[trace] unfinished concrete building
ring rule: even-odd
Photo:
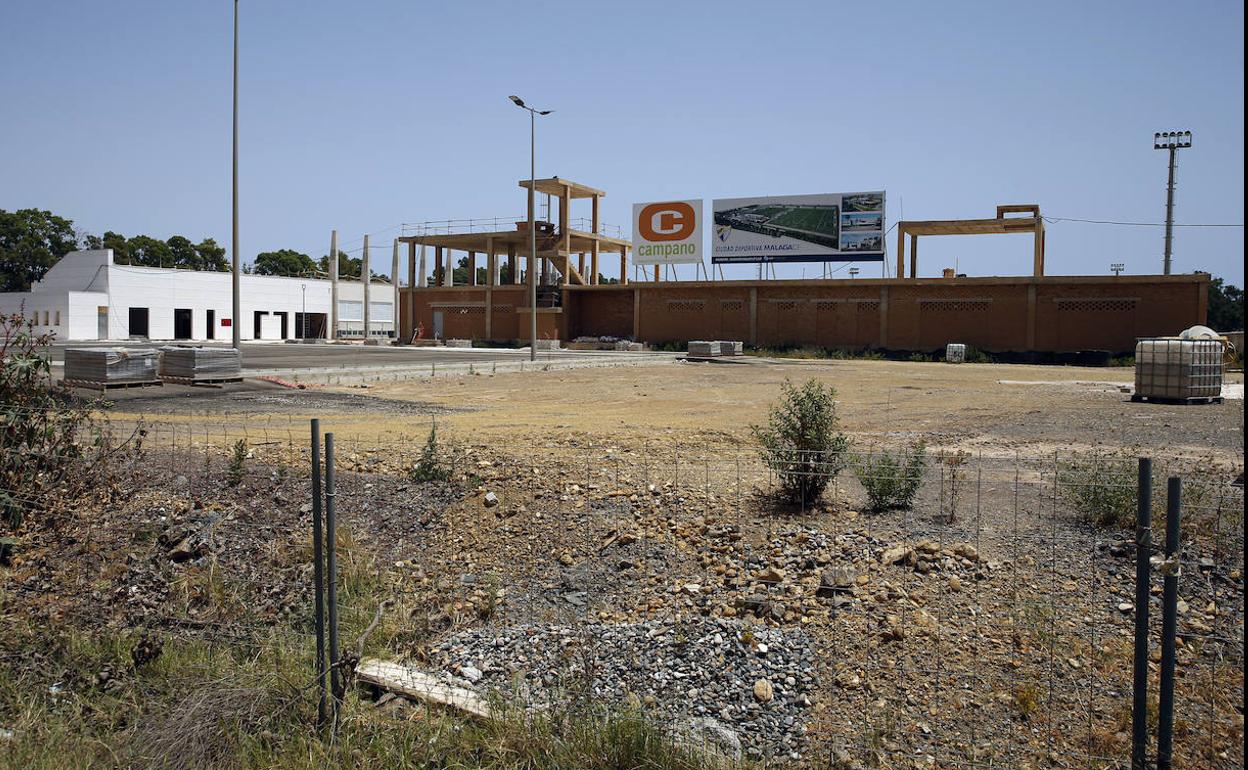
[[[694,339],[737,339],[756,346],[806,345],[830,348],[934,351],[953,341],[994,352],[1131,351],[1138,337],[1170,335],[1205,321],[1209,275],[1049,276],[1044,273],[1044,228],[1038,205],[1000,206],[990,219],[898,222],[897,278],[857,279],[659,281],[657,268],[652,280],[628,281],[629,241],[602,235],[598,213],[603,191],[556,177],[536,181],[536,192],[550,194],[558,203],[558,223],[538,221],[538,266],[529,267],[527,222],[517,222],[513,229],[408,236],[408,289],[401,291],[400,338],[409,341],[418,327],[426,337],[527,344],[530,304],[521,277],[536,268],[538,338],[569,340],[584,336],[612,336],[650,343],[682,342]],[[1031,233],[1035,244],[1031,276],[1009,276],[917,278],[917,248],[920,235]],[[572,201],[589,198],[593,212],[589,224],[577,229],[570,218]],[[434,281],[426,286],[418,257],[419,246],[432,247]],[[619,260],[619,276],[610,284],[598,281],[606,253]],[[455,283],[452,256],[467,251],[465,280]],[[910,238],[909,276],[905,266],[905,239]],[[477,257],[485,263],[484,280],[478,280]]]

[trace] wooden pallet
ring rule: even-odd
[[[160,379],[154,380],[119,382],[102,382],[72,379],[62,379],[61,384],[67,387],[98,390],[104,390],[156,386],[160,386],[164,384]]]
[[[202,386],[217,387],[227,383],[241,382],[244,378],[240,376],[229,377],[209,378],[193,378],[173,376],[162,376],[162,380],[166,383],[189,386]]]
[[[1191,397],[1185,398],[1146,396],[1136,394],[1131,396],[1131,401],[1137,403],[1151,403],[1171,405],[1185,405],[1218,404],[1223,403],[1223,399],[1221,396],[1211,397]]]

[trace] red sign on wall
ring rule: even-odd
[[[222,318],[220,325],[223,327],[230,327],[232,324],[232,319],[228,318]]]

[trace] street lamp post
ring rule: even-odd
[[[1173,231],[1173,217],[1176,159],[1177,149],[1191,148],[1192,133],[1188,131],[1155,132],[1154,139],[1154,149],[1161,150],[1167,150],[1169,154],[1169,165],[1167,195],[1167,207],[1164,252],[1163,274],[1167,275],[1171,274]]]
[[[512,94],[509,99],[520,108],[529,112],[531,121],[531,165],[530,184],[528,188],[528,214],[527,221],[530,243],[530,257],[527,281],[531,309],[530,326],[530,361],[536,361],[537,325],[537,311],[535,273],[536,262],[535,207],[535,116],[551,114],[552,110],[540,110],[527,106],[521,98]]]
[[[233,347],[241,353],[241,332],[240,321],[241,309],[238,201],[239,197],[238,192],[238,0],[234,0],[233,39],[233,128],[232,151],[232,316],[231,322]]]

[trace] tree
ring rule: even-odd
[[[338,250],[338,274],[340,278],[359,278],[362,270],[362,260],[359,258],[352,258],[346,251]],[[322,255],[318,262],[320,271],[327,274],[329,273],[329,266],[328,255]]]
[[[99,248],[112,249],[115,264],[130,264],[129,254],[127,240],[124,235],[111,231],[106,231],[101,241]]]
[[[1244,330],[1244,294],[1241,288],[1225,283],[1222,278],[1213,278],[1210,282],[1208,294],[1207,325],[1219,332]]]
[[[126,246],[130,265],[152,267],[173,267],[173,254],[169,246],[163,241],[144,235],[138,235],[127,239]]]
[[[60,257],[77,247],[77,240],[72,221],[55,215],[49,211],[34,209],[24,209],[10,212],[0,209],[0,292],[28,292],[33,282],[41,279]]]
[[[225,249],[219,245],[211,238],[205,238],[194,246],[197,256],[198,269],[222,272],[230,271],[230,264],[225,257]]]
[[[178,268],[198,269],[199,258],[194,246],[188,238],[180,235],[172,236],[165,242],[170,254],[170,266]]]
[[[257,275],[275,275],[290,276],[307,275],[316,271],[317,266],[308,255],[289,249],[283,249],[275,251],[259,253],[254,261],[254,270]]]

